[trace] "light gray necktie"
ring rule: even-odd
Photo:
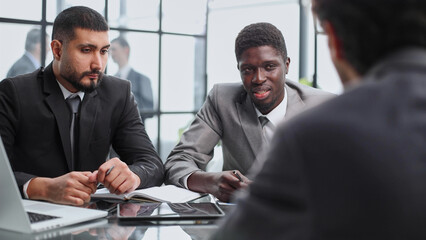
[[[79,96],[77,95],[70,95],[66,100],[66,102],[69,108],[71,115],[70,134],[71,150],[72,170],[74,170],[75,162],[75,155],[76,155],[74,146],[78,144],[75,141],[75,133],[78,128],[77,126],[76,128],[77,122],[76,124],[78,117],[77,117],[79,106],[81,101]]]
[[[262,131],[263,137],[266,143],[270,143],[269,142],[270,139],[269,139],[266,133],[265,125],[269,122],[269,119],[267,117],[263,116],[259,116],[259,120],[262,127]]]

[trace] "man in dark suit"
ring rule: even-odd
[[[313,10],[327,36],[332,60],[347,91],[342,95],[309,112],[304,113],[279,127],[273,140],[272,147],[264,167],[247,190],[246,196],[237,202],[237,208],[228,217],[213,239],[410,239],[426,239],[426,161],[426,2],[422,0],[401,1],[397,0],[313,0]]]
[[[118,37],[111,41],[111,47],[110,51],[112,59],[118,64],[119,68],[118,72],[115,76],[122,79],[126,79],[130,81],[132,86],[132,91],[138,104],[139,109],[143,120],[144,120],[153,116],[153,114],[148,112],[153,110],[153,95],[152,90],[151,83],[150,79],[146,76],[134,70],[129,64],[130,46],[126,39],[122,37]]]
[[[41,55],[41,29],[31,29],[27,34],[25,44],[25,52],[12,66],[7,73],[7,78],[27,73],[31,73],[40,67]],[[46,54],[48,51],[48,36],[49,35],[45,34],[46,42]]]
[[[247,175],[253,164],[260,165],[258,157],[269,146],[268,142],[274,131],[276,124],[285,119],[289,119],[305,109],[312,107],[332,97],[334,95],[286,79],[290,63],[283,35],[279,29],[268,23],[256,23],[247,26],[237,35],[235,46],[235,52],[237,60],[237,67],[240,72],[242,83],[215,84],[203,106],[197,114],[189,129],[185,131],[179,142],[170,154],[165,165],[166,171],[166,183],[188,188],[193,191],[210,193],[223,201],[229,201],[233,192],[237,189],[246,187],[250,181]],[[214,147],[221,141],[223,152],[223,172],[206,172],[206,166],[213,157]],[[262,127],[259,117],[268,117],[268,122]]]
[[[0,133],[5,145],[17,182],[25,197],[75,205],[80,205],[90,200],[90,194],[96,190],[97,183],[102,183],[113,193],[120,194],[132,191],[138,188],[160,185],[163,180],[164,169],[161,161],[146,133],[130,88],[130,83],[114,77],[104,75],[110,44],[108,38],[108,26],[104,18],[98,12],[86,7],[72,7],[60,13],[54,21],[51,46],[54,61],[44,69],[22,76],[4,79],[0,84]],[[66,102],[75,99],[80,103],[75,115],[70,112]],[[107,160],[111,144],[121,157]]]

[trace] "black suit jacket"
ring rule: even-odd
[[[144,129],[128,82],[109,76],[104,77],[99,87],[91,93],[86,93],[80,107],[79,148],[78,161],[72,170],[69,129],[70,125],[70,115],[62,93],[53,73],[52,66],[50,65],[44,69],[29,74],[3,80],[0,84],[0,133],[2,138],[18,183],[20,187],[31,178],[38,176],[49,177],[56,177],[74,170],[83,171],[83,170],[94,171],[107,160],[108,155],[111,144],[120,156],[122,161],[126,162],[132,171],[136,173],[141,179],[141,187],[149,187],[155,185],[159,185],[163,182],[164,168],[161,161]]]
[[[426,229],[423,225],[426,221],[426,49],[412,49],[397,53],[379,65],[366,76],[363,85],[346,93],[311,111],[303,113],[294,119],[279,127],[272,142],[272,149],[262,170],[256,178],[243,199],[239,200],[237,208],[223,224],[214,239],[393,239],[426,239]]]

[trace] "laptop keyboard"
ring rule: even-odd
[[[47,220],[52,219],[58,218],[59,217],[49,215],[39,214],[40,213],[27,212],[28,215],[31,223],[34,223]]]

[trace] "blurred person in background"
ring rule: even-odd
[[[7,78],[12,77],[23,74],[33,72],[41,66],[40,60],[41,62],[41,38],[42,40],[41,33],[41,29],[31,29],[27,34],[25,44],[25,52],[22,57],[17,60],[12,66],[7,73]],[[45,33],[46,47],[46,54],[50,51],[49,45],[49,36]]]
[[[136,71],[130,66],[129,62],[130,50],[130,46],[127,40],[123,37],[118,37],[111,41],[110,53],[112,58],[114,62],[118,64],[119,69],[115,76],[120,78],[125,79],[130,81],[132,86],[132,91],[138,104],[138,107],[143,121],[147,118],[153,117],[153,113],[145,113],[142,111],[152,111],[154,106],[153,105],[153,94],[150,79],[146,76]]]

